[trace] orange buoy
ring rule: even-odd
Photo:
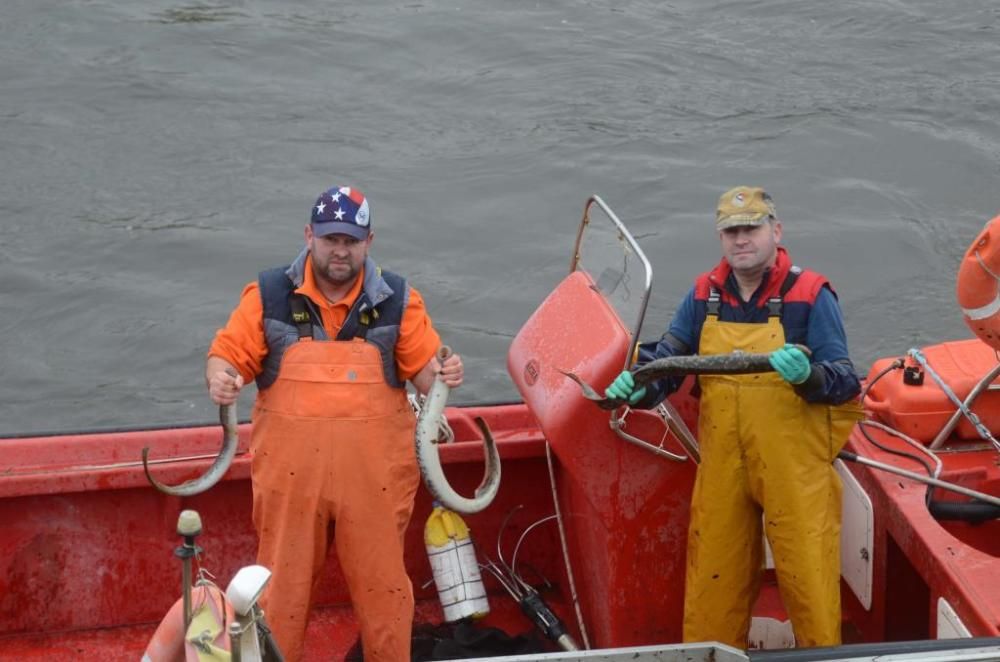
[[[964,321],[977,337],[995,349],[1000,349],[1000,214],[989,221],[967,250],[960,265],[957,278],[957,294],[958,302],[962,309]]]

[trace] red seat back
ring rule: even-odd
[[[562,281],[527,321],[514,340],[508,354],[508,371],[530,410],[534,413],[556,457],[556,486],[580,602],[592,644],[604,648],[680,641],[688,509],[694,472],[692,463],[674,463],[619,439],[609,427],[610,414],[582,397],[579,386],[558,371],[572,371],[600,391],[623,369],[631,335],[586,272],[575,271]],[[634,411],[627,422],[629,432],[658,444],[664,428],[652,413]]]

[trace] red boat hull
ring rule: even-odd
[[[176,522],[181,509],[197,509],[205,526],[197,542],[204,550],[202,562],[223,587],[239,568],[255,561],[256,537],[250,521],[249,424],[241,426],[240,452],[224,479],[207,493],[186,499],[158,494],[145,479],[139,458],[143,446],[151,446],[150,458],[198,456],[217,452],[221,439],[220,427],[202,427],[0,440],[4,450],[0,478],[0,659],[134,660],[140,656],[156,625],[180,594],[180,563],[171,553],[178,544]],[[504,552],[507,556],[527,526],[553,512],[543,438],[534,420],[523,404],[446,410],[457,441],[441,448],[442,463],[454,486],[463,494],[472,494],[482,474],[482,443],[472,416],[482,416],[494,431],[504,468],[504,481],[492,508],[466,518],[481,553],[495,559],[497,536],[506,517],[518,507],[504,530]],[[342,654],[355,642],[357,630],[350,612],[347,590],[334,553],[321,582],[307,644],[309,659],[327,659]],[[421,489],[406,540],[406,563],[418,597],[417,623],[437,623],[442,615],[433,584],[423,542],[423,524],[431,509],[430,496]],[[556,526],[549,524],[533,529],[521,546],[518,565],[546,576],[555,586],[545,597],[576,633],[560,589],[565,583]],[[487,622],[514,633],[533,629],[509,596],[486,574],[493,612]],[[152,467],[159,479],[172,484],[195,477],[211,463],[207,458]]]
[[[666,459],[620,439],[610,428],[608,414],[580,396],[579,387],[559,371],[572,371],[591,384],[606,385],[622,368],[632,339],[584,272],[574,272],[557,287],[524,326],[511,346],[507,366],[525,404],[453,408],[446,412],[457,442],[440,448],[442,463],[453,485],[463,494],[472,494],[482,475],[482,437],[472,418],[481,415],[493,430],[503,465],[503,480],[493,506],[466,518],[482,557],[497,558],[498,536],[506,557],[529,526],[559,510],[566,542],[565,555],[555,521],[533,529],[522,542],[517,566],[532,584],[550,583],[543,595],[579,642],[586,640],[577,620],[577,604],[591,646],[600,648],[671,643],[680,641],[688,510],[695,465]],[[149,486],[139,460],[146,445],[152,459],[190,458],[152,466],[159,480],[174,485],[204,472],[221,442],[221,428],[205,427],[0,439],[0,659],[133,660],[141,653],[155,626],[180,593],[180,564],[171,553],[178,543],[175,527],[181,509],[197,509],[204,523],[202,562],[224,585],[239,567],[254,562],[256,540],[250,517],[248,424],[242,425],[239,453],[224,480],[206,493],[192,498],[167,497]],[[874,536],[864,549],[844,550],[869,564],[871,604],[866,606],[843,584],[844,640],[872,642],[932,638],[946,632],[942,607],[945,602],[959,626],[975,636],[1000,635],[1000,523],[938,522],[928,512],[921,483],[852,464],[850,470],[872,502]],[[343,577],[332,553],[319,590],[306,642],[308,659],[336,659],[352,646],[357,636]],[[1000,489],[996,450],[969,440],[965,429],[948,441],[954,452],[942,453],[944,479],[995,495]],[[441,615],[423,544],[423,524],[431,509],[430,496],[421,489],[406,540],[406,564],[418,597],[417,622],[439,623]],[[887,384],[869,404],[869,414],[888,423],[922,421],[921,408],[907,398],[933,395]],[[493,610],[486,622],[514,633],[532,629],[516,604],[489,575],[485,575]],[[901,442],[880,430],[858,427],[847,444],[850,451],[918,471],[919,467],[870,445],[862,430],[884,445],[900,447]],[[684,453],[653,413],[633,412],[625,423],[628,433]],[[786,618],[770,572],[754,614],[781,620]],[[670,399],[693,429],[698,405],[686,388]],[[969,368],[975,375],[989,371],[992,353],[978,353],[983,364]],[[953,348],[927,354],[954,355]]]

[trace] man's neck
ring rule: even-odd
[[[749,302],[755,292],[756,292],[763,280],[764,275],[768,267],[761,267],[761,268],[750,272],[733,270],[733,275],[737,283],[741,299],[745,302]]]
[[[351,290],[354,286],[356,281],[352,281],[343,285],[335,285],[322,279],[318,279],[317,285],[321,292],[330,304],[334,304],[344,298]]]
[[[313,271],[313,278],[316,287],[331,305],[340,301],[351,292],[352,289],[357,285],[358,279],[363,278],[363,270],[357,274],[356,278],[346,283],[340,284],[332,282],[320,274]]]

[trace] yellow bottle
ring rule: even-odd
[[[468,526],[457,513],[446,509],[435,502],[433,510],[425,523],[425,544],[435,583],[444,612],[445,621],[452,622],[467,618],[479,619],[489,613],[489,606],[478,563]]]

